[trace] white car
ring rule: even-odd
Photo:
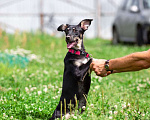
[[[144,44],[146,44],[150,43],[150,0],[124,0],[122,4],[118,10],[117,14],[114,21],[112,28],[113,37],[112,42],[114,44],[116,44],[120,42],[131,42],[135,43],[140,46]]]

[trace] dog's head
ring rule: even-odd
[[[60,25],[57,29],[58,31],[62,31],[63,33],[63,30],[66,34],[66,38],[67,48],[70,49],[68,48],[81,49],[83,46],[83,35],[86,30],[87,30],[91,23],[92,19],[85,19],[81,21],[78,25],[74,25],[64,24]]]

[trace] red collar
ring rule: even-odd
[[[69,49],[68,53],[69,52],[73,54],[80,55],[86,56],[84,57],[89,58],[90,57],[88,53],[84,51],[81,50]]]

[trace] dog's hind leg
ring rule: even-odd
[[[82,98],[79,99],[78,107],[79,111],[81,108],[81,113],[85,111],[86,108],[87,98],[85,94],[83,94]]]

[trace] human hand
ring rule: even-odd
[[[109,75],[110,74],[112,73],[110,71],[106,71],[105,66],[105,61],[107,60],[103,59],[93,59],[92,63],[91,63],[90,67],[96,74],[97,75],[103,77],[105,77]]]

